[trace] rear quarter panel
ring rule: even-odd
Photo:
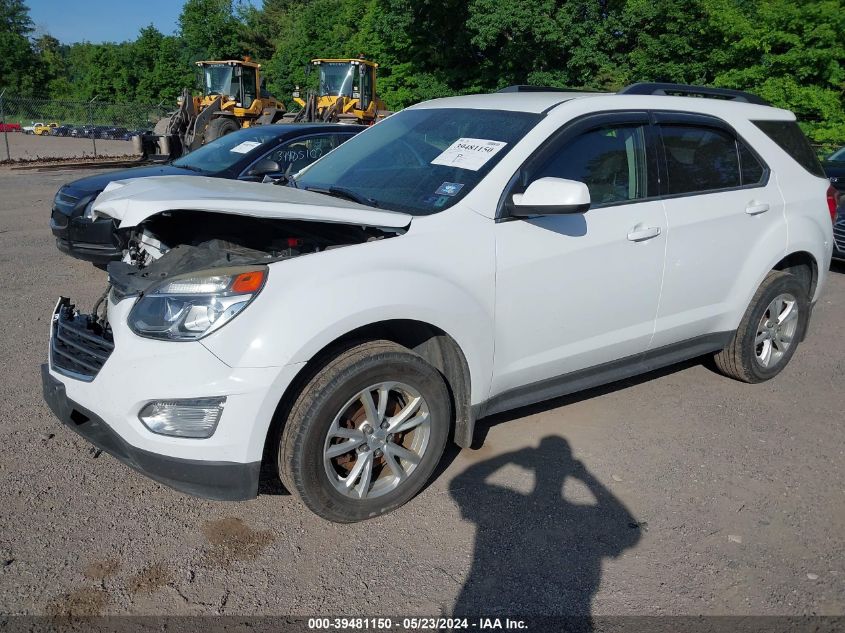
[[[784,200],[784,216],[787,228],[787,246],[784,256],[802,252],[808,253],[817,261],[818,277],[812,301],[816,301],[821,296],[828,276],[833,247],[833,237],[832,224],[826,200],[826,193],[830,184],[828,180],[814,175],[807,171],[750,121],[735,123],[738,130],[750,141],[766,160],[775,175]],[[747,305],[759,284],[769,271],[771,266],[758,274],[759,282],[745,291],[747,299],[743,305]]]

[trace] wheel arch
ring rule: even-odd
[[[283,431],[288,416],[296,398],[305,385],[317,374],[327,361],[351,346],[367,341],[378,340],[388,340],[408,348],[429,362],[443,377],[450,395],[452,412],[452,440],[461,447],[469,447],[472,442],[475,419],[471,402],[471,382],[469,365],[463,351],[455,339],[440,328],[422,321],[410,319],[390,319],[358,327],[336,338],[324,346],[307,361],[282,393],[271,422],[265,441],[264,460],[271,458],[271,452]]]
[[[808,297],[811,302],[815,295],[819,279],[819,269],[817,260],[812,254],[806,251],[797,251],[788,255],[779,261],[772,269],[785,272],[792,274],[801,280],[802,284],[808,289]]]

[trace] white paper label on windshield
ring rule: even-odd
[[[478,170],[482,167],[508,143],[492,140],[469,138],[459,138],[431,162],[431,164],[457,167],[474,171]]]
[[[257,141],[245,141],[229,150],[232,152],[245,154],[252,150],[261,145],[261,143]]]

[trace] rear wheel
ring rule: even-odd
[[[716,365],[724,375],[749,383],[759,383],[774,377],[788,364],[804,334],[809,316],[809,300],[807,289],[796,276],[780,271],[771,271],[758,289],[729,345],[715,356]]]
[[[335,357],[304,387],[292,408],[278,448],[278,468],[283,484],[315,513],[331,521],[354,522],[377,516],[399,507],[413,497],[426,483],[441,457],[447,440],[451,410],[447,388],[441,375],[422,358],[408,349],[388,341],[374,341],[358,345]]]
[[[240,127],[237,121],[228,117],[218,117],[209,122],[205,130],[204,137],[204,144],[226,135],[239,129]]]

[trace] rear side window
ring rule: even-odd
[[[701,192],[738,187],[742,184],[740,164],[736,140],[731,134],[723,130],[686,125],[665,124],[660,126],[666,157],[668,176],[668,191],[670,195]]]
[[[755,154],[741,140],[737,140],[737,145],[739,153],[741,172],[741,180],[743,186],[763,184],[765,176],[765,168]]]
[[[294,174],[334,149],[349,137],[335,134],[318,134],[310,137],[293,139],[281,145],[265,156],[277,162],[280,166],[283,174]]]
[[[825,177],[824,171],[808,140],[795,121],[752,121],[755,125],[811,174],[821,177]]]

